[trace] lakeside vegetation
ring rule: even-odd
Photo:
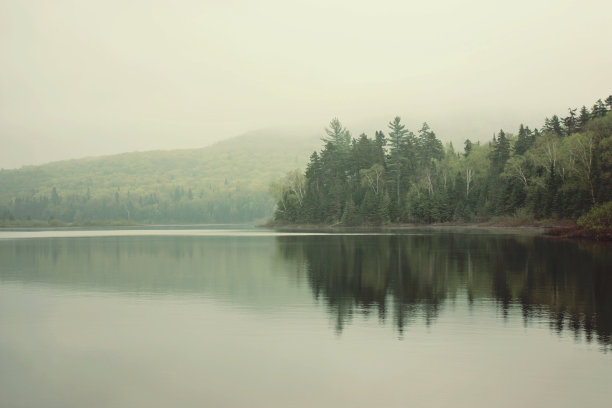
[[[279,132],[261,131],[247,134],[205,148],[168,151],[139,152],[58,162],[12,170],[0,170],[0,226],[18,227],[69,226],[108,226],[146,224],[242,223],[270,217],[275,204],[267,192],[268,184],[293,167],[304,166],[309,152],[318,144],[316,137],[289,137]]]
[[[575,236],[611,237],[612,226],[612,96],[594,103],[593,108],[569,109],[567,116],[546,118],[540,130],[521,125],[516,135],[500,130],[488,144],[466,140],[461,152],[450,143],[444,146],[426,122],[417,133],[409,131],[398,116],[388,123],[388,133],[377,131],[372,139],[364,133],[354,139],[338,119],[332,120],[326,131],[323,149],[308,156],[317,143],[315,138],[286,138],[281,133],[262,132],[245,135],[202,149],[126,153],[112,156],[65,161],[13,170],[0,170],[0,227],[114,226],[148,224],[242,223],[263,220],[273,215],[273,225],[363,227],[396,224],[473,223],[493,222],[510,225],[525,224],[556,224],[558,220],[575,220],[578,230],[569,231]],[[305,172],[296,170],[286,173],[289,168],[306,168]]]
[[[426,122],[416,134],[406,129],[398,116],[388,123],[388,134],[379,131],[370,139],[365,133],[354,139],[338,119],[333,119],[326,131],[323,150],[313,153],[304,173],[295,169],[269,187],[277,203],[274,218],[275,225],[291,224],[336,225],[351,226],[399,223],[481,222],[497,218],[511,217],[526,222],[544,219],[580,219],[582,228],[600,233],[611,230],[612,171],[612,95],[604,101],[598,100],[592,108],[568,109],[568,116],[546,118],[540,130],[521,125],[516,135],[500,130],[488,144],[465,140],[463,152],[458,152],[452,144],[443,145]]]

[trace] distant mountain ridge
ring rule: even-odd
[[[274,205],[267,193],[268,185],[290,170],[304,167],[309,156],[320,144],[320,135],[289,135],[285,132],[266,130],[247,133],[203,148],[162,151],[134,152],[107,156],[83,158],[0,171],[0,219],[45,220],[55,219],[65,222],[124,219],[136,222],[242,222],[270,216]]]

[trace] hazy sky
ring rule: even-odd
[[[323,129],[335,115],[355,134],[383,127],[397,114],[415,131],[426,120],[441,138],[488,138],[500,127],[515,133],[521,120],[532,127],[540,127],[545,115],[566,114],[568,106],[588,105],[612,93],[612,44],[610,40],[612,0],[553,1],[521,0],[499,2],[492,0],[437,1],[231,0],[172,1],[0,0],[0,167],[9,168],[61,159],[128,151],[196,147],[259,128],[286,127]]]

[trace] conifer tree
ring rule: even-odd
[[[351,140],[350,132],[345,128],[337,118],[333,118],[330,122],[329,127],[325,129],[325,133],[329,136],[321,138],[323,142],[328,143],[330,142],[336,146],[342,149],[348,149],[350,144]]]
[[[607,111],[606,104],[605,106],[601,99],[599,99],[594,105],[591,111],[591,114],[593,118],[595,118],[602,117],[606,115]]]
[[[465,140],[465,154],[455,154],[450,147],[445,155],[433,131],[425,123],[416,137],[406,129],[398,116],[389,123],[388,151],[384,150],[388,140],[380,130],[371,140],[364,133],[351,142],[350,135],[335,118],[326,131],[325,145],[321,152],[312,154],[305,173],[306,185],[293,182],[300,177],[284,178],[274,191],[278,200],[276,216],[279,221],[354,225],[361,224],[379,224],[391,221],[435,222],[456,219],[485,219],[494,215],[514,213],[518,210],[538,218],[551,216],[576,217],[586,212],[595,203],[612,200],[612,117],[601,100],[594,105],[594,115],[584,106],[579,111],[571,109],[563,127],[557,114],[546,120],[544,133],[521,124],[511,155],[511,138],[502,130],[493,135],[493,140],[486,145]],[[17,198],[8,210],[15,215],[23,214],[32,203]],[[181,202],[185,190],[177,187],[175,194]]]
[[[397,206],[401,201],[402,187],[402,175],[408,163],[408,157],[406,157],[406,152],[410,149],[408,136],[410,133],[401,122],[401,118],[397,115],[393,121],[389,122],[388,126],[390,130],[389,135],[390,152],[389,165],[389,172],[393,180],[393,182]]]
[[[563,119],[563,124],[564,124],[567,131],[567,135],[569,136],[574,133],[575,133],[576,129],[577,120],[576,117],[576,108],[572,109],[568,107],[569,115]]]
[[[468,157],[473,148],[473,145],[470,139],[466,139],[464,145],[464,157]]]
[[[502,171],[506,162],[510,156],[510,143],[506,136],[504,131],[500,130],[498,134],[497,139],[494,143],[493,148],[491,155],[493,169],[498,173]]]
[[[589,110],[583,105],[579,113],[579,115],[577,121],[577,130],[581,132],[584,128],[587,122],[590,120],[591,116]]]
[[[417,144],[418,153],[420,164],[423,166],[428,166],[431,159],[441,160],[444,156],[444,149],[442,143],[437,139],[435,134],[425,121],[418,133]]]
[[[514,146],[514,150],[515,154],[519,155],[523,155],[531,145],[532,141],[532,137],[531,132],[528,127],[526,127],[521,123],[519,130],[517,140]]]
[[[563,136],[564,132],[559,118],[557,115],[553,115],[551,119],[551,130],[556,134],[559,136]]]

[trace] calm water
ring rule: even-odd
[[[612,252],[610,247],[556,242],[533,236],[485,233],[426,231],[397,234],[279,234],[263,230],[135,229],[116,231],[0,231],[0,407],[385,407],[428,406],[482,407],[609,406],[612,380]]]

